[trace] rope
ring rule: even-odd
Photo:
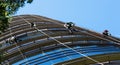
[[[118,45],[120,45],[120,43],[115,42],[108,39],[97,36],[89,33],[87,32],[81,31],[79,32],[85,33],[98,38],[101,39],[114,43]],[[58,22],[55,22],[51,20],[47,19],[47,20],[57,24],[62,26],[64,25]],[[32,16],[39,19],[39,17],[34,15],[29,15]],[[120,42],[120,41],[119,41],[115,39],[111,38],[112,39],[116,41]],[[44,18],[41,19],[46,20]],[[110,38],[110,37],[109,36],[109,38]]]
[[[44,55],[46,55],[46,52],[45,54],[43,50],[42,53]],[[51,60],[51,65],[53,65],[53,62]],[[27,22],[29,25],[31,25],[31,23]],[[23,19],[25,18],[19,17]],[[27,59],[26,61],[28,61]],[[30,26],[30,27],[31,27],[32,26]]]
[[[86,56],[86,55],[79,52],[78,52],[72,48],[68,46],[54,38],[48,35],[42,31],[37,28],[36,29],[45,35],[57,42],[70,49],[73,51],[74,51],[79,54],[95,62],[99,64],[100,64],[100,62],[91,58],[88,56]]]
[[[36,30],[47,36],[57,42],[68,48],[77,53],[93,61],[99,64],[103,65],[105,65],[99,62],[100,61],[95,60],[88,56],[86,56],[86,55],[79,52],[78,52],[72,48],[68,46],[54,38],[45,33],[41,30],[39,30],[36,26],[35,28]],[[23,20],[29,24],[30,24],[29,21],[28,21],[22,17],[20,17],[24,19]]]
[[[24,55],[19,47],[15,41],[15,44],[17,48],[21,55],[22,55],[23,59],[26,59],[27,61],[27,57]],[[12,32],[10,28],[10,33],[11,37],[13,37],[12,34]]]

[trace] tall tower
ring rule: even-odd
[[[10,26],[6,31],[6,32],[1,34],[0,37],[0,54],[1,60],[0,58],[1,64],[2,65],[12,65],[10,64],[17,65],[49,65],[54,64],[58,65],[65,64],[69,64],[73,65],[82,64],[83,65],[84,63],[88,64],[98,63],[101,62],[111,60],[120,59],[120,58],[116,58],[112,59],[111,56],[109,59],[101,60],[95,59],[90,56],[92,56],[104,54],[110,55],[108,54],[118,53],[115,55],[120,55],[118,52],[120,52],[120,48],[118,47],[120,44],[120,39],[112,36],[104,36],[101,34],[90,30],[75,26],[74,29],[77,31],[73,31],[73,34],[70,34],[68,30],[64,27],[64,23],[60,21],[55,20],[41,16],[35,15],[21,15],[19,16],[14,16],[12,21],[11,21],[9,26]],[[87,58],[83,60],[89,60],[81,64],[81,62],[79,61],[78,63],[77,61],[81,59],[78,58]],[[70,62],[74,60],[76,62],[71,63]],[[108,56],[104,56],[100,58],[107,57]]]

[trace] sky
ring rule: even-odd
[[[27,4],[23,7],[19,9],[19,10],[15,15],[32,14],[39,15],[47,17],[64,22],[70,22],[68,21],[74,22],[76,26],[82,27],[90,30],[95,31],[99,33],[102,33],[105,29],[109,30],[109,31],[113,36],[120,37],[120,29],[119,31],[120,23],[120,0],[35,0],[31,3],[33,4]]]

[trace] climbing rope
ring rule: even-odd
[[[22,58],[27,60],[26,56],[24,55],[19,47],[16,42],[14,42],[16,47],[20,53],[22,57]],[[10,28],[10,34],[12,38],[14,36],[11,34],[13,34]]]
[[[41,30],[36,27],[35,28],[36,30],[47,36],[60,44],[61,44],[69,49],[70,49],[75,52],[91,60],[99,64],[103,65],[104,64],[100,62],[96,60],[95,60],[90,57],[86,55],[81,53],[82,52],[78,52],[72,48],[68,46],[54,38],[45,33]],[[26,23],[30,24],[30,22],[25,19],[22,17],[21,17]]]
[[[117,43],[117,42],[120,42],[120,41],[112,38],[111,38],[112,39],[114,40],[117,41],[117,42],[111,41],[112,40],[106,39],[106,38],[103,38],[99,36],[96,36],[97,35],[91,34],[92,33],[85,32],[86,30],[85,31],[81,31],[79,30],[79,32],[85,33],[92,36],[93,36],[100,39],[102,39],[108,41],[118,45],[120,45],[120,43]],[[64,25],[62,23],[59,23],[59,22],[54,22],[54,21],[47,19],[48,21],[51,21],[51,22],[55,23],[64,27]],[[39,19],[39,17],[34,15],[29,15]],[[46,20],[44,18],[41,18],[41,19]],[[109,38],[110,38],[110,37]]]

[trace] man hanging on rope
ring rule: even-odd
[[[68,22],[64,24],[64,27],[68,29],[71,35],[72,33],[73,35],[73,31],[76,29],[73,29],[73,26],[76,25],[72,22]]]
[[[31,27],[36,27],[36,24],[32,22],[30,24]]]
[[[108,30],[104,30],[103,35],[107,36],[111,35]]]

